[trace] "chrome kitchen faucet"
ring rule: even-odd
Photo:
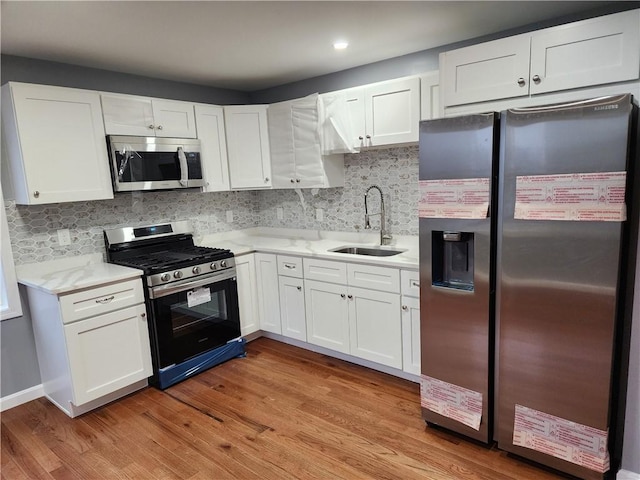
[[[382,191],[379,186],[373,185],[368,187],[365,193],[364,199],[365,213],[365,229],[371,229],[370,218],[371,215],[380,215],[380,245],[388,245],[391,243],[392,237],[386,230],[385,223],[385,214],[384,197]],[[380,211],[377,213],[368,214],[367,197],[369,193],[373,189],[378,191],[380,195]]]

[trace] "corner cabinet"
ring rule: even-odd
[[[9,82],[2,87],[2,109],[3,139],[8,155],[9,169],[16,203],[24,205],[111,199],[113,196],[99,93],[75,89]]]
[[[386,145],[410,143],[418,141],[418,126],[420,118],[420,79],[416,77],[409,77],[377,83],[345,90],[347,97],[347,103],[355,136],[353,140],[356,148],[374,147]]]
[[[230,185],[232,189],[249,189],[272,188],[267,116],[267,105],[244,105],[242,106],[224,106],[224,114],[229,166]]]
[[[318,95],[314,94],[307,97],[268,105],[267,111],[272,180],[272,188],[320,188],[344,186],[344,156],[339,154],[329,155],[322,155],[320,134],[319,103]]]
[[[206,192],[223,191],[227,191],[230,189],[228,159],[224,123],[224,112],[223,107],[203,104],[195,104],[195,118],[198,136],[201,144],[201,156],[203,167],[203,173],[205,184],[202,190]]]
[[[152,375],[149,336],[142,283],[140,277],[129,280],[121,281],[58,295],[33,288],[27,290],[44,393],[49,399],[69,416],[74,417],[146,386],[148,377]]]
[[[196,128],[193,104],[186,102],[118,94],[102,93],[101,98],[106,134],[113,135],[151,136],[163,137],[196,138]]]
[[[441,88],[445,107],[509,98],[520,97],[640,79],[640,10],[632,10],[541,30],[445,52],[440,55]]]

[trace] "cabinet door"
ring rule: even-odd
[[[193,104],[186,102],[156,99],[152,99],[152,104],[156,136],[161,137],[196,138],[196,128]]]
[[[14,83],[3,86],[2,103],[4,139],[11,164],[14,192],[17,204],[38,204],[105,199],[113,198],[99,93],[67,88]]]
[[[443,81],[441,87],[445,107],[510,97],[527,96],[529,92],[530,35],[526,34],[484,43],[447,52],[440,55],[440,66]]]
[[[420,336],[420,302],[418,298],[403,296],[402,299],[402,367],[405,372],[413,374],[420,375],[421,371]]]
[[[349,353],[349,307],[346,294],[347,286],[309,280],[305,280],[304,284],[305,294],[305,304],[307,328],[307,342],[344,353]]]
[[[534,94],[637,79],[640,75],[640,11],[636,10],[592,19],[542,31],[532,35],[531,51],[531,77],[530,92]]]
[[[260,330],[257,302],[255,265],[254,254],[235,256],[236,263],[239,309],[241,329],[241,335],[245,336]]]
[[[365,95],[363,87],[359,87],[345,90],[347,107],[351,121],[352,132],[354,133],[353,146],[357,149],[359,149],[366,146],[367,144],[365,137],[366,133],[365,120],[365,105],[364,101]]]
[[[206,184],[203,189],[205,192],[222,191],[227,191],[230,189],[229,182],[229,174],[225,133],[224,124],[223,108],[218,106],[202,105],[195,105],[195,116],[198,138],[201,143],[201,157],[203,168],[203,173]]]
[[[402,369],[402,339],[400,298],[398,294],[387,293],[350,287],[348,296],[349,312],[350,353],[358,357],[399,369]]]
[[[365,104],[366,146],[375,146],[395,144],[400,143],[417,142],[420,116],[420,89],[419,78],[415,77],[376,84],[369,86],[365,89]]]
[[[252,105],[250,106],[234,106],[224,107],[225,125],[229,165],[230,183],[232,189],[255,188],[271,188],[271,177],[266,105]]]
[[[144,303],[138,305],[66,325],[64,329],[68,352],[74,396],[74,405],[81,405],[148,377],[152,374],[148,329]]]
[[[279,283],[280,305],[281,316],[282,335],[303,341],[307,341],[306,328],[305,306],[304,291],[304,284],[303,279],[283,276],[279,276]]]
[[[280,311],[278,285],[277,260],[274,254],[255,253],[255,258],[258,301],[258,307],[260,319],[260,326],[262,330],[280,334],[282,333],[280,317]]]
[[[104,121],[106,134],[113,135],[155,136],[155,126],[151,99],[147,98],[125,95],[109,94],[101,93],[102,110]]]
[[[435,71],[420,76],[420,100],[421,104],[420,113],[420,120],[429,120],[439,118],[443,116],[440,110],[440,87],[439,89],[440,77],[439,72]]]

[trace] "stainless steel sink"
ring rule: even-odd
[[[376,256],[382,257],[393,256],[402,253],[407,250],[398,250],[389,248],[379,247],[348,246],[343,246],[329,251],[333,252],[357,255]]]

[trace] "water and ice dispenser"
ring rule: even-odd
[[[438,231],[432,231],[432,282],[434,286],[474,291],[474,233],[468,232]]]

